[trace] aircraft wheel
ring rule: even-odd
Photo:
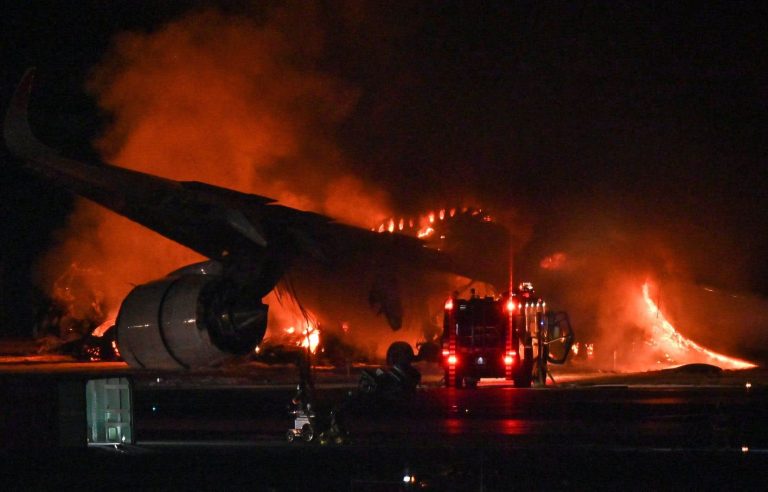
[[[387,351],[386,360],[387,365],[392,366],[396,364],[400,364],[409,365],[414,359],[414,355],[413,348],[406,342],[398,341],[391,344]]]
[[[529,364],[523,363],[515,372],[513,378],[514,382],[514,386],[520,388],[527,388],[531,386],[532,382],[532,373],[533,367]]]

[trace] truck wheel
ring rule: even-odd
[[[391,344],[387,351],[386,360],[387,365],[392,366],[396,364],[409,365],[414,359],[414,353],[412,347],[406,342],[402,341],[398,341]]]
[[[465,377],[463,382],[466,388],[473,389],[477,388],[479,380],[476,378],[469,377]]]
[[[532,381],[531,375],[524,376],[523,374],[519,374],[514,377],[514,386],[520,388],[527,388],[531,387]]]
[[[521,361],[520,366],[514,375],[514,386],[520,388],[527,388],[531,387],[533,378],[533,361],[530,359],[525,359]]]
[[[288,430],[286,434],[286,438],[289,443],[293,443],[295,439],[295,434],[293,430]]]

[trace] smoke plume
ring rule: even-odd
[[[150,33],[130,32],[119,35],[103,61],[94,71],[88,87],[112,119],[96,146],[106,161],[125,167],[178,180],[195,180],[275,198],[284,205],[327,214],[342,221],[367,226],[388,215],[387,194],[355,177],[354,167],[334,141],[334,131],[354,107],[358,96],[354,87],[318,68],[323,52],[323,35],[311,18],[312,10],[297,9],[300,13],[285,9],[275,9],[265,22],[208,10],[189,14]],[[117,311],[119,304],[132,286],[160,277],[182,265],[201,260],[196,253],[89,202],[80,201],[58,243],[41,263],[42,282],[52,287],[51,295],[67,306],[65,316],[102,318]],[[82,292],[72,296],[70,286],[76,283]]]

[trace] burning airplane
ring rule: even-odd
[[[209,260],[180,268],[165,277],[133,288],[123,302],[116,320],[116,341],[122,358],[132,366],[159,369],[208,367],[237,354],[248,354],[263,340],[267,326],[268,305],[263,302],[269,294],[294,298],[307,326],[294,328],[310,338],[311,332],[318,334],[303,303],[323,298],[341,299],[340,306],[369,304],[392,330],[403,327],[404,312],[403,295],[413,285],[405,278],[413,272],[443,272],[489,283],[502,289],[509,284],[509,244],[506,229],[494,223],[483,223],[493,241],[483,247],[499,248],[497,254],[483,256],[493,260],[481,262],[471,253],[480,245],[443,241],[439,248],[404,234],[384,234],[340,223],[326,216],[283,206],[271,199],[198,182],[172,180],[103,163],[87,163],[62,157],[35,138],[27,121],[27,107],[33,79],[31,70],[23,78],[6,115],[4,134],[8,148],[24,161],[27,169],[201,254]]]

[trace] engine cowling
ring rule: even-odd
[[[119,313],[116,326],[118,348],[123,359],[132,367],[159,369],[190,369],[214,366],[235,355],[248,353],[262,340],[266,330],[268,306],[262,303],[260,298],[248,295],[247,291],[219,275],[178,272],[168,277],[134,288],[124,300]]]

